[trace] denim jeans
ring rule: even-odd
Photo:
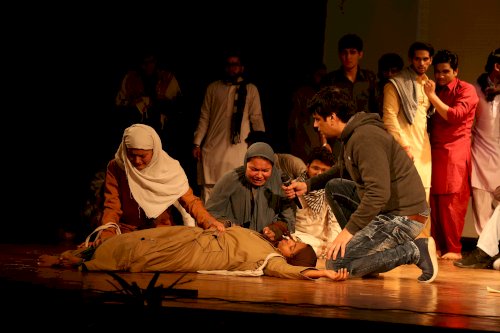
[[[341,228],[343,229],[347,223],[351,215],[357,208],[360,202],[357,192],[356,186],[354,181],[340,178],[333,178],[325,185],[325,194],[327,201]]]
[[[411,220],[403,216],[397,216],[390,214],[379,214],[364,228],[358,231],[349,242],[346,248],[345,255],[342,259],[339,253],[336,260],[328,259],[325,267],[336,271],[340,268],[347,268],[351,277],[361,277],[369,274],[386,272],[404,264],[416,264],[420,257],[420,252],[413,241],[420,233],[424,227],[423,223]],[[345,226],[350,216],[359,203],[359,198],[356,192],[355,183],[349,180],[333,179],[325,187],[327,199],[339,223],[343,222]]]

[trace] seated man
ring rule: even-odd
[[[339,281],[348,278],[346,270],[342,269],[337,272],[330,270],[319,270],[315,269],[316,257],[311,247],[306,244],[287,239],[281,241],[276,248],[257,232],[239,227],[231,227],[222,232],[214,229],[206,230],[198,227],[180,226],[174,226],[167,228],[157,228],[140,230],[135,232],[122,234],[106,239],[96,246],[74,251],[67,251],[58,256],[41,255],[38,262],[39,266],[75,266],[84,271],[116,271],[141,272],[194,272],[231,275],[254,276],[264,275],[292,279],[313,279],[324,277]]]
[[[296,211],[296,222],[295,227],[296,231],[292,235],[295,239],[299,239],[304,242],[311,245],[319,258],[325,258],[327,251],[327,245],[332,242],[340,232],[341,228],[326,200],[324,188],[308,192],[301,197],[303,208]],[[334,164],[334,157],[328,149],[323,147],[317,147],[312,150],[307,162],[307,170],[296,180],[304,181],[317,175],[321,174],[331,168]]]

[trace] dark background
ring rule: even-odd
[[[2,107],[4,122],[2,156],[4,175],[4,230],[0,240],[4,242],[53,242],[60,238],[60,230],[81,231],[83,222],[80,213],[92,176],[112,158],[121,139],[121,129],[116,128],[113,103],[122,78],[135,56],[145,49],[156,48],[162,62],[175,73],[184,95],[184,121],[178,143],[185,146],[187,154],[177,156],[190,176],[194,163],[189,157],[192,137],[206,85],[219,77],[222,52],[229,47],[242,48],[246,62],[246,73],[259,89],[267,129],[276,143],[276,150],[288,151],[286,137],[291,93],[302,81],[311,64],[322,61],[327,0],[276,4],[270,1],[224,1],[138,4],[125,7],[108,4],[104,7],[73,4],[51,8],[45,4],[7,10],[4,15],[11,18],[12,23],[5,31],[3,52],[4,92]]]

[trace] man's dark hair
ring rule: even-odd
[[[445,63],[449,63],[451,68],[455,71],[457,70],[458,66],[458,55],[455,53],[448,50],[439,50],[433,58],[432,64],[435,66],[438,64]]]
[[[384,79],[383,74],[384,71],[388,71],[396,67],[398,71],[402,70],[404,66],[404,62],[400,55],[396,53],[385,53],[379,58],[378,63],[378,71],[377,75],[380,80]]]
[[[311,161],[318,160],[325,164],[329,166],[333,166],[335,164],[335,160],[333,155],[327,148],[323,147],[314,147],[308,156],[306,163],[309,164],[313,162]]]
[[[410,45],[408,52],[408,55],[409,59],[413,59],[415,55],[416,51],[423,50],[428,51],[430,57],[433,57],[435,52],[434,48],[430,43],[417,41]]]
[[[346,34],[339,39],[338,44],[338,51],[339,53],[346,49],[351,48],[353,48],[359,51],[359,52],[363,51],[363,42],[361,38],[358,35],[354,34]]]
[[[287,258],[288,265],[289,264],[295,266],[312,267],[316,267],[317,261],[317,256],[314,250],[311,245],[307,244],[308,245],[296,253],[293,257]]]
[[[487,73],[491,73],[493,71],[494,67],[494,65],[500,63],[500,48],[497,48],[488,55],[487,61],[485,66],[485,70]]]
[[[248,135],[245,139],[245,143],[246,142],[248,146],[250,146],[254,143],[258,142],[262,142],[266,143],[272,147],[274,150],[274,146],[273,141],[269,134],[263,131],[250,131]]]
[[[312,114],[316,114],[325,119],[335,113],[345,124],[357,112],[356,105],[352,96],[349,90],[335,86],[326,86],[322,88],[313,96],[308,105],[308,111]]]

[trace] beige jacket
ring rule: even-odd
[[[228,228],[220,235],[215,229],[205,230],[198,227],[178,226],[171,227],[147,229],[119,235],[107,239],[96,250],[92,259],[82,264],[90,271],[97,271],[101,270],[112,271],[145,272],[193,272],[215,270],[242,271],[258,269],[270,254],[278,251],[256,231],[236,226]],[[308,279],[300,273],[311,268],[289,265],[284,257],[276,256],[268,259],[268,263],[263,270],[265,275],[293,279]]]

